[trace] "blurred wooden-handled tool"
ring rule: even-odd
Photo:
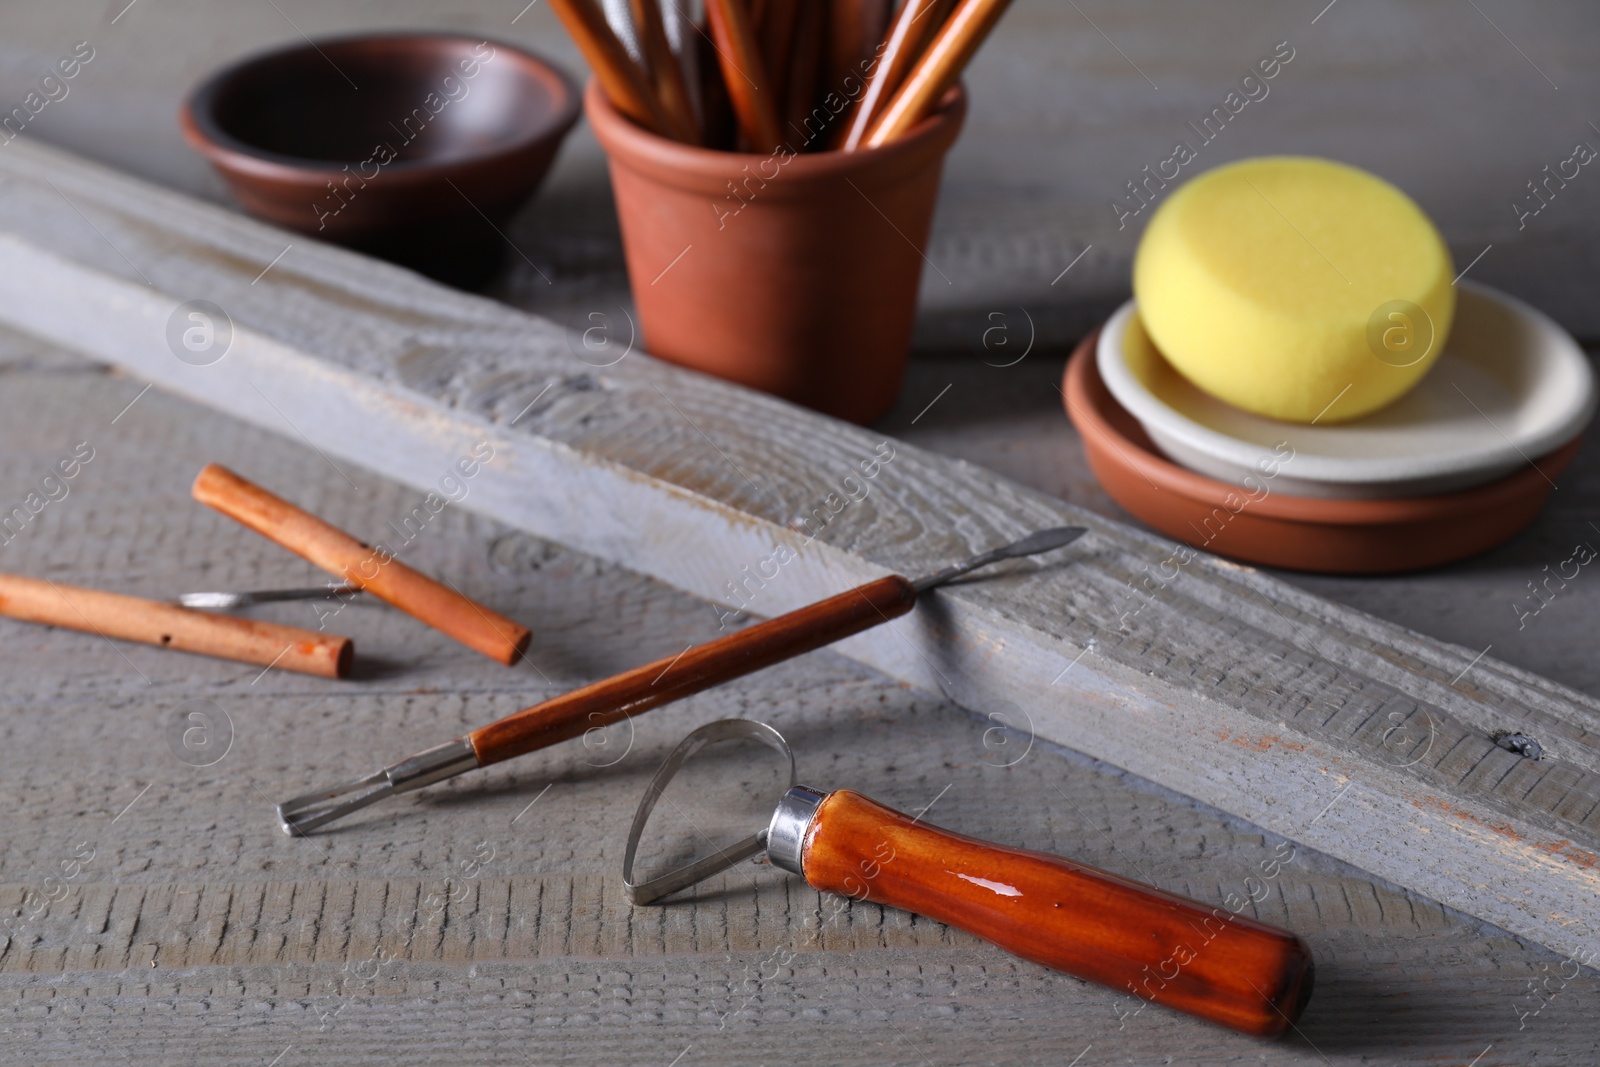
[[[1255,1036],[1278,1036],[1303,1012],[1314,987],[1314,963],[1308,946],[1294,933],[1047,853],[1004,846],[939,829],[849,790],[825,792],[794,784],[794,755],[778,732],[764,723],[734,718],[711,723],[691,733],[665,761],[640,802],[625,849],[623,879],[634,905],[647,905],[765,850],[772,866],[800,876],[815,889],[914,912],[965,931],[1025,959]],[[710,743],[733,740],[758,741],[787,756],[791,782],[763,831],[685,867],[640,884],[632,877],[637,848],[655,803],[687,758]]]
[[[766,69],[748,11],[741,0],[706,0],[707,19],[717,50],[724,80],[741,133],[752,151],[764,153],[773,151],[782,140],[775,87]]]
[[[890,22],[891,3],[887,0],[832,0],[828,3],[826,60],[821,89],[824,94],[836,94],[845,101],[857,96],[871,66],[870,60],[883,39]]]
[[[680,70],[680,75],[685,85],[700,136],[695,143],[704,143],[706,139],[703,121],[704,112],[700,82],[699,61],[699,46],[703,38],[686,8],[687,0],[659,0],[665,34]]]
[[[791,66],[795,58],[795,31],[798,24],[803,0],[768,0],[764,11],[756,22],[764,63],[775,94],[780,98],[774,102],[779,115],[785,114],[787,106],[784,96],[789,82]]]
[[[878,147],[906,134],[933,111],[950,88],[954,86],[972,57],[1008,7],[1010,0],[961,0],[946,22],[882,113],[872,124],[861,142],[862,147]]]
[[[349,638],[283,625],[193,610],[164,602],[13,575],[0,575],[0,615],[27,621],[176,650],[330,678],[346,677],[353,658],[353,644]]]
[[[632,0],[633,21],[654,91],[677,139],[685,143],[699,145],[701,136],[682,69],[673,53],[667,37],[659,0]]]
[[[672,125],[641,69],[611,28],[596,0],[550,0],[552,6],[590,67],[612,105],[642,127],[661,136],[671,136]]]
[[[821,131],[813,117],[816,102],[817,88],[822,76],[823,51],[826,9],[823,4],[808,0],[802,5],[796,21],[787,79],[784,85],[785,108],[784,119],[787,130],[804,139],[801,151],[809,151],[819,147],[812,141]]]
[[[609,27],[631,59],[637,64],[644,65],[647,60],[636,16],[630,0],[600,0],[602,12]]]
[[[192,488],[193,497],[304,558],[343,581],[360,588],[498,662],[511,666],[525,651],[532,635],[526,628],[401,563],[381,547],[371,547],[220,466],[211,463],[200,472]]]
[[[845,151],[856,151],[873,122],[887,105],[944,22],[955,0],[906,0],[895,19],[878,57],[878,61],[864,91],[855,104],[838,146]]]
[[[357,780],[291,799],[278,806],[284,832],[305,833],[374,802],[573,738],[862,632],[911,611],[920,594],[993,562],[1054,551],[1087,532],[1080,526],[1044,530],[916,581],[893,574],[710,642],[545,701]]]
[[[732,150],[737,138],[737,124],[722,74],[720,60],[714,42],[706,35],[697,32],[692,45],[697,54],[696,60],[700,74],[700,111],[704,145],[715,150]]]

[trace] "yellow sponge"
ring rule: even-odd
[[[1160,207],[1145,230],[1134,263],[1134,288],[1143,325],[1172,365],[1200,388],[1235,406],[1272,418],[1324,424],[1352,419],[1391,403],[1419,381],[1442,349],[1454,314],[1453,264],[1441,235],[1420,208],[1395,186],[1354,167],[1309,157],[1262,157],[1217,168],[1183,185]]]

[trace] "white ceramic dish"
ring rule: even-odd
[[[1096,355],[1099,373],[1115,399],[1141,423],[1155,444],[1172,460],[1199,473],[1233,483],[1273,470],[1272,487],[1286,494],[1328,498],[1395,498],[1446,493],[1492,482],[1576,437],[1588,423],[1596,407],[1596,380],[1585,353],[1556,322],[1522,301],[1470,281],[1460,285],[1455,321],[1443,353],[1421,382],[1396,403],[1353,422],[1326,426],[1282,422],[1239,410],[1201,391],[1175,371],[1147,337],[1131,300],[1118,310],[1102,331]]]

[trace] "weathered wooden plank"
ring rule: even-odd
[[[1204,557],[1166,572],[1171,546],[982,472],[634,354],[603,372],[584,365],[555,326],[337,250],[305,245],[262,274],[285,245],[281,233],[19,140],[0,158],[7,236],[0,243],[0,318],[273,429],[422,488],[479,439],[492,442],[497,457],[475,484],[467,507],[732,605],[730,590],[788,540],[797,557],[745,586],[750,613],[774,613],[893,568],[916,573],[1029,528],[1072,520],[1093,530],[1074,555],[942,592],[907,621],[841,644],[841,652],[982,712],[1016,707],[1040,734],[1129,769],[1566,952],[1592,945],[1599,916],[1596,805],[1556,804],[1555,796],[1600,799],[1595,702],[1538,678],[1324,602],[1250,570]],[[197,367],[175,358],[166,330],[179,301],[201,297],[225,308],[234,322],[231,349],[217,362]],[[1522,726],[1538,734],[1553,759],[1524,766],[1489,740],[1491,731]],[[1539,793],[1536,781],[1560,774],[1563,788]]]
[[[1557,598],[1530,619],[1518,617],[1538,604],[1526,583],[1543,579],[1582,543],[1600,544],[1591,522],[1600,508],[1600,438],[1590,434],[1541,516],[1523,533],[1498,549],[1459,564],[1406,575],[1332,576],[1279,572],[1279,576],[1304,590],[1478,652],[1487,649],[1498,659],[1596,697],[1600,695],[1600,661],[1591,655],[1591,637],[1600,614],[1600,586],[1584,577],[1557,588]],[[1035,489],[1122,521],[1133,521],[1095,481],[1087,465],[1079,436],[1060,432],[1063,353],[1043,351],[1009,367],[971,357],[914,360],[902,400],[878,428],[914,445],[971,461]],[[920,420],[924,407],[948,387],[948,392]]]
[[[0,942],[0,1063],[76,1062],[299,1063],[671,1063],[742,1064],[772,1060],[776,1043],[820,1062],[912,1064],[1050,1062],[1110,1063],[1399,1062],[1453,1066],[1506,1064],[1592,1064],[1600,1046],[1584,1007],[1597,991],[1592,972],[1566,985],[1523,1030],[1513,1008],[1533,1009],[1528,980],[1558,982],[1563,958],[1298,846],[1250,913],[1303,932],[1319,958],[1319,992],[1297,1038],[1272,1047],[1150,1008],[1130,1018],[1127,998],[1010,959],[945,928],[871,906],[844,908],[769,870],[735,873],[674,908],[631,909],[614,881],[631,809],[659,758],[692,725],[730,714],[760,714],[790,733],[806,780],[855,786],[959,831],[1055,851],[1217,903],[1291,847],[1274,835],[1039,741],[1021,758],[989,731],[993,723],[823,652],[641,719],[633,751],[611,768],[584,766],[581,748],[551,752],[416,796],[317,841],[288,841],[274,830],[267,798],[364,767],[375,736],[415,745],[546,689],[532,666],[507,672],[394,611],[352,608],[339,619],[369,656],[406,665],[340,685],[126,646],[0,621],[0,803],[19,832],[0,834],[0,916],[86,836],[98,849],[71,897],[24,926],[27,954]],[[0,486],[25,484],[63,442],[93,434],[101,451],[67,498],[3,550],[6,567],[155,595],[194,584],[268,584],[314,578],[302,561],[185,499],[187,481],[204,460],[252,465],[273,484],[293,484],[355,530],[375,530],[415,502],[418,491],[352,467],[357,494],[310,449],[153,389],[110,425],[143,385],[81,364],[58,365],[42,343],[0,330]],[[677,649],[717,632],[707,605],[638,575],[452,508],[405,550],[410,561],[542,629],[534,652],[551,688],[563,688]],[[167,715],[196,696],[213,700],[234,716],[235,746],[209,769],[177,763],[162,734]],[[708,808],[737,807],[749,774],[735,774],[702,797]],[[471,878],[460,867],[486,839],[498,852]],[[466,905],[449,904],[445,877],[471,892]],[[304,605],[280,605],[285,622],[309,613]]]

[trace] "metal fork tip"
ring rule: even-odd
[[[276,809],[281,829],[288,835],[304,835],[317,828],[390,795],[394,788],[385,769],[366,776],[329,788],[297,796],[278,804]]]
[[[237,594],[225,592],[200,592],[182,594],[176,599],[179,605],[187,608],[196,609],[227,610],[237,606],[240,598]]]

